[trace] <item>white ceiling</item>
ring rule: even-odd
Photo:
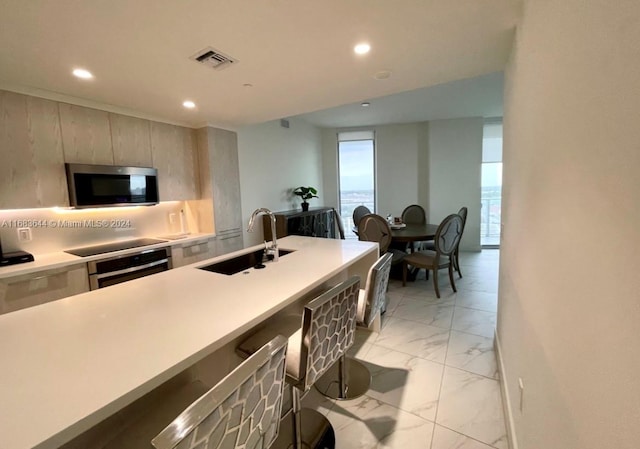
[[[320,111],[299,115],[305,120],[319,127],[350,127],[419,122],[440,119],[448,119],[468,117],[501,117],[503,113],[503,72],[497,72],[490,74],[463,80],[459,80],[373,99],[365,99],[371,105],[363,108],[361,101]]]
[[[194,126],[208,124],[231,127],[300,114],[503,70],[519,11],[519,0],[269,0],[121,0],[99,1],[61,0],[1,0],[0,32],[0,87],[16,90],[53,93],[122,108],[158,118]],[[188,58],[209,45],[237,59],[240,63],[218,72],[197,64]],[[71,76],[71,69],[79,66],[92,71],[96,79],[84,82]],[[353,54],[353,46],[362,40],[371,43],[372,51],[363,57]],[[381,70],[392,70],[392,77],[378,82],[372,75]],[[184,110],[180,104],[187,98],[199,105],[195,111]]]

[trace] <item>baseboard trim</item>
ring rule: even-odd
[[[499,337],[496,329],[494,332],[494,345],[500,378],[500,384],[503,400],[503,409],[506,419],[506,426],[508,441],[510,449],[518,449],[518,446],[513,415],[512,403],[510,397],[507,385],[507,378],[503,361]]]

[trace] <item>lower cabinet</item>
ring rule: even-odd
[[[243,249],[244,245],[243,238],[243,233],[241,229],[239,229],[234,231],[222,232],[217,236],[216,251],[216,256],[218,256]]]
[[[172,246],[172,262],[173,268],[176,268],[194,263],[214,257],[217,253],[216,242],[216,238],[208,238],[203,240],[199,240],[177,244]]]
[[[39,271],[34,273],[13,276],[0,279],[0,314],[6,313],[42,304],[59,299],[89,291],[87,264],[81,264]]]

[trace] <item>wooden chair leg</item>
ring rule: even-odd
[[[455,269],[458,273],[460,278],[462,278],[463,277],[461,273],[459,262],[459,251],[460,250],[456,249],[453,260],[455,261]]]
[[[438,283],[438,269],[437,267],[433,269],[433,281],[436,294],[437,298],[440,298],[440,295]]]
[[[449,274],[450,282],[454,292],[457,292],[454,280],[454,274],[453,276],[454,271],[453,267],[453,263],[452,261],[449,265],[449,270],[448,268]]]
[[[402,264],[403,267],[402,272],[402,284],[404,288],[406,286],[407,270],[407,264],[408,263],[404,262]]]

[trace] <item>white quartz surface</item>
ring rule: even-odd
[[[279,241],[280,248],[296,250],[263,269],[228,276],[197,269],[201,266],[260,248],[259,246],[140,279],[0,316],[0,364],[2,371],[0,385],[0,449],[54,448],[90,427],[188,367],[364,257],[377,257],[376,243],[290,236]]]
[[[31,262],[7,266],[0,268],[0,279],[12,276],[35,273],[39,271],[68,266],[80,263],[86,263],[95,260],[118,256],[126,254],[139,252],[142,248],[147,249],[151,249],[172,246],[177,247],[200,240],[204,241],[216,235],[213,234],[190,234],[187,237],[175,240],[168,240],[157,244],[100,254],[92,256],[82,257],[77,256],[64,252],[58,252],[34,255],[35,261]],[[163,237],[149,236],[148,238],[163,240]],[[73,248],[87,246],[92,245],[79,245]],[[127,238],[122,241],[134,239],[135,238]],[[108,243],[114,243],[117,241],[113,241]],[[134,237],[137,239],[142,237]]]

